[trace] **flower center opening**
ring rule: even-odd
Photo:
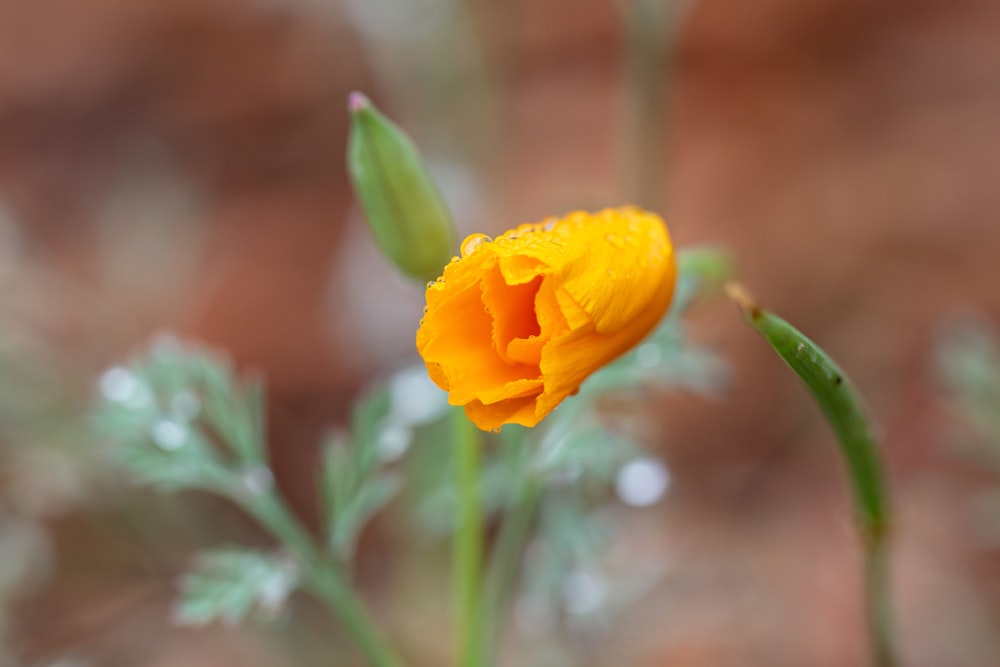
[[[541,330],[535,311],[535,300],[542,281],[542,276],[537,276],[530,282],[518,285],[507,285],[497,271],[496,279],[489,282],[484,291],[485,304],[493,320],[492,338],[495,351],[507,363],[517,364],[538,365],[540,358],[542,342],[539,338]]]

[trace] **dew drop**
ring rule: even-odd
[[[424,366],[414,366],[395,375],[390,382],[391,404],[391,415],[393,422],[407,427],[430,422],[442,416],[447,409],[447,395],[431,381]]]
[[[286,601],[299,579],[299,572],[296,562],[289,559],[271,572],[260,583],[259,596],[258,601],[261,609],[269,614],[276,614],[280,612]]]
[[[174,451],[182,447],[188,439],[189,432],[187,427],[174,421],[168,419],[164,419],[157,422],[152,429],[152,435],[154,440],[159,447],[167,451]]]
[[[461,248],[461,253],[463,257],[470,255],[473,252],[483,243],[487,243],[492,241],[492,238],[484,234],[479,233],[468,236],[463,242]]]
[[[260,495],[270,491],[274,485],[274,477],[270,469],[265,466],[259,466],[245,471],[242,476],[242,481],[247,491],[254,495]]]
[[[644,343],[636,349],[636,360],[639,366],[645,369],[649,369],[653,368],[659,364],[662,358],[662,351],[655,343]]]
[[[377,438],[376,445],[379,458],[385,462],[393,462],[401,458],[410,446],[412,439],[412,431],[404,425],[390,423],[383,427]]]
[[[101,377],[99,383],[101,392],[107,400],[115,402],[126,402],[136,394],[140,383],[133,373],[123,367],[113,367],[105,372]]]
[[[662,498],[670,486],[670,476],[669,471],[660,461],[650,458],[643,458],[629,462],[619,470],[615,482],[616,493],[625,504],[636,507],[646,507],[654,504]]]
[[[605,234],[605,240],[609,242],[613,247],[620,249],[624,248],[625,243],[622,238],[617,235],[613,234]]]
[[[501,432],[501,428],[503,427],[496,427],[498,428],[491,429],[488,431],[492,434],[498,434]]]
[[[603,578],[595,574],[580,570],[570,571],[563,583],[563,604],[567,612],[574,615],[586,615],[598,611],[605,602],[607,595],[607,584]]]
[[[201,404],[199,399],[194,393],[185,390],[179,392],[173,396],[170,402],[170,409],[174,417],[179,420],[185,422],[189,422],[197,416],[201,408]]]
[[[138,410],[150,406],[154,400],[152,392],[143,379],[137,376],[131,371],[122,367],[113,367],[104,373],[99,380],[99,389],[106,400],[123,405],[128,408]]]

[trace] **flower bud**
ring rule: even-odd
[[[415,339],[431,379],[449,394],[449,403],[464,406],[468,418],[485,431],[510,423],[534,427],[596,371],[637,345],[658,323],[672,302],[677,271],[673,248],[665,223],[657,216],[630,206],[593,213],[579,212],[519,226],[492,240],[479,233],[462,242],[461,257],[445,266],[442,278],[426,287],[427,309]]]
[[[379,249],[404,275],[424,282],[434,279],[455,253],[456,235],[451,215],[416,146],[404,132],[377,110],[363,94],[355,92],[349,98],[351,124],[347,156],[347,167],[354,190]]]

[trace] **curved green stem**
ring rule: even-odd
[[[240,497],[235,500],[243,506],[268,530],[297,557],[302,568],[302,580],[305,587],[325,602],[358,646],[372,667],[399,667],[401,663],[391,650],[361,601],[335,565],[322,557],[313,539],[299,521],[276,495],[269,493],[254,496],[250,498]]]
[[[462,410],[455,412],[453,420],[453,443],[455,448],[456,522],[453,550],[454,594],[454,611],[456,666],[461,667],[482,667],[485,663],[485,627],[482,570],[484,535],[484,520],[479,490],[481,438],[475,428],[468,420]]]
[[[853,490],[857,526],[863,542],[866,563],[865,592],[872,659],[874,667],[894,667],[896,660],[893,645],[888,568],[888,559],[891,512],[888,489],[879,445],[859,394],[846,374],[825,351],[786,321],[760,307],[750,293],[739,283],[727,283],[727,294],[740,306],[750,325],[761,334],[779,356],[808,388],[837,437]]]

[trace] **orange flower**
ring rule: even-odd
[[[449,394],[449,403],[464,406],[469,419],[484,431],[512,423],[534,427],[590,375],[637,344],[657,325],[671,302],[676,274],[675,258],[666,228],[660,217],[632,207],[591,213],[579,212],[518,227],[493,240],[479,233],[463,241],[460,258],[454,258],[437,281],[427,285],[427,308],[415,340],[432,380]]]

